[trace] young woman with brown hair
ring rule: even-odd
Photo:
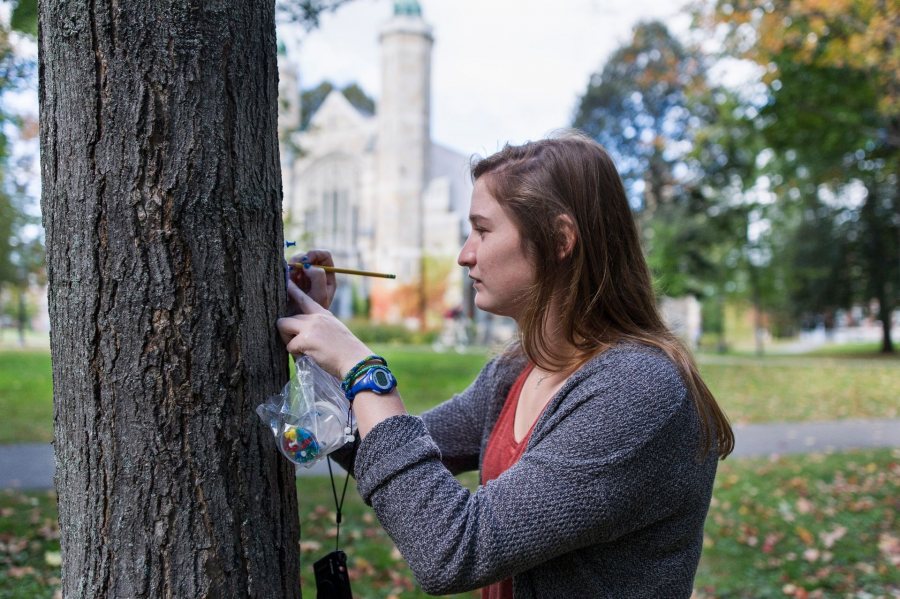
[[[472,230],[457,260],[470,271],[479,309],[513,318],[520,328],[516,344],[488,363],[468,389],[419,417],[408,416],[393,381],[369,349],[325,309],[334,294],[334,277],[318,269],[305,269],[289,282],[289,295],[302,314],[279,320],[278,327],[290,353],[310,355],[320,366],[348,382],[359,427],[359,439],[338,458],[354,472],[361,497],[370,504],[427,593],[442,594],[482,588],[484,597],[689,597],[701,549],[703,525],[710,500],[717,459],[730,453],[734,440],[727,420],[699,375],[691,355],[664,326],[658,314],[649,273],[619,175],[607,153],[591,139],[575,133],[507,148],[473,165]],[[473,493],[459,484],[452,474],[475,468],[481,471],[481,486]],[[305,258],[316,265],[332,264],[328,252],[314,251]],[[369,380],[379,370],[382,385]]]

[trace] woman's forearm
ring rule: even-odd
[[[357,422],[360,437],[365,438],[369,431],[382,421],[397,415],[403,415],[408,413],[398,392],[396,389],[385,395],[379,395],[371,391],[361,391],[355,396],[352,406]]]

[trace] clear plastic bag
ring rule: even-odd
[[[348,401],[341,390],[339,380],[324,371],[309,357],[303,356],[295,359],[296,376],[285,386],[281,393],[271,396],[256,409],[258,415],[272,430],[281,453],[294,463],[309,468],[335,450],[354,440],[356,425]]]

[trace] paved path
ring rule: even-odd
[[[734,426],[736,441],[733,457],[745,457],[833,451],[860,448],[889,447],[900,447],[900,419],[884,419],[880,420],[849,420],[824,422],[750,424]],[[24,444],[0,446],[0,488],[31,489],[48,489],[53,487],[54,459],[52,446],[48,444]],[[327,465],[323,462],[309,469],[299,468],[298,475],[328,475]],[[344,471],[336,467],[336,474]]]

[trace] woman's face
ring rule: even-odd
[[[469,274],[476,292],[475,304],[481,309],[494,314],[516,318],[524,302],[524,294],[535,279],[534,267],[522,249],[521,236],[515,224],[492,195],[488,191],[482,177],[476,180],[473,191],[469,218],[472,229],[458,257],[458,264],[469,268]]]

